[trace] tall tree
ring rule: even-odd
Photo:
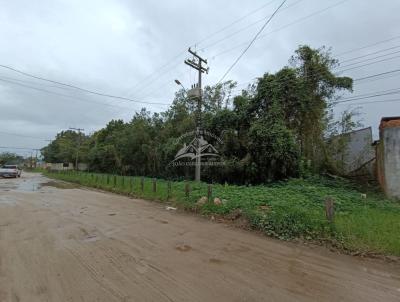
[[[331,70],[338,65],[338,60],[332,58],[330,51],[323,47],[319,49],[313,49],[308,46],[300,46],[290,60],[291,65],[295,70],[300,80],[301,96],[301,110],[298,118],[299,126],[297,129],[298,139],[300,143],[302,156],[307,160],[311,160],[314,164],[315,169],[318,169],[323,159],[320,155],[325,152],[321,152],[325,145],[324,140],[324,132],[327,126],[325,118],[338,96],[337,93],[341,91],[352,91],[353,80],[348,77],[338,77]]]

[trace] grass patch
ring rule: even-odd
[[[212,188],[212,198],[217,197],[224,202],[219,206],[211,202],[200,206],[195,203],[202,197],[207,195],[207,184],[191,182],[170,182],[171,189],[168,194],[168,180],[157,179],[157,190],[153,193],[153,179],[144,178],[143,191],[141,185],[141,177],[126,177],[103,174],[75,172],[61,173],[46,173],[47,176],[92,187],[151,200],[171,203],[187,210],[197,211],[206,215],[219,215],[224,216],[239,210],[254,229],[260,230],[271,236],[286,240],[297,238],[326,242],[333,242],[346,250],[368,253],[378,253],[400,256],[400,204],[394,200],[385,199],[383,195],[375,191],[362,191],[349,182],[341,179],[334,180],[318,177],[306,179],[292,179],[288,181],[259,186],[241,186],[214,184]],[[325,216],[324,200],[328,195],[335,200],[335,219],[333,224],[329,223]],[[190,184],[190,195],[186,197],[185,188],[186,184]],[[366,193],[367,197],[363,198],[361,193]]]

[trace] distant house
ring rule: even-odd
[[[54,171],[75,170],[75,167],[73,163],[47,163],[43,166],[47,169]],[[85,163],[78,163],[78,170],[81,171],[85,171],[88,169],[88,165]]]
[[[53,171],[73,170],[74,169],[74,165],[71,163],[46,163],[45,166],[46,169]]]
[[[376,166],[377,174],[377,178],[383,190],[387,196],[400,199],[400,115],[395,117],[385,117],[381,119],[379,130],[379,141],[375,141],[377,163]]]

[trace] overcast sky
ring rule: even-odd
[[[169,104],[178,88],[173,79],[179,79],[186,88],[196,81],[196,73],[182,62],[189,57],[186,51],[191,44],[201,55],[209,60],[210,73],[203,78],[206,84],[216,83],[279,4],[280,0],[233,1],[229,0],[169,0],[165,1],[107,0],[0,0],[0,63],[29,73],[89,89],[142,101]],[[386,40],[392,40],[338,56],[343,61],[363,56],[357,60],[342,62],[343,66],[360,62],[348,68],[385,59],[389,60],[346,71],[345,75],[359,78],[400,68],[400,0],[367,1],[363,0],[288,0],[255,43],[226,78],[238,81],[240,89],[250,81],[266,72],[274,72],[288,64],[288,60],[300,43],[316,47],[324,45],[332,48],[335,55]],[[103,127],[110,119],[130,120],[135,111],[145,106],[152,112],[165,110],[167,106],[141,104],[96,96],[30,78],[0,67],[0,146],[39,148],[47,144],[46,139],[52,139],[56,133],[69,127],[81,127],[88,133]],[[400,101],[360,105],[364,126],[372,126],[375,138],[381,116],[400,115]],[[394,73],[390,77],[356,82],[353,95],[398,88],[400,73]],[[395,94],[353,102],[367,102],[400,98]],[[342,104],[335,110],[340,111],[352,107]]]

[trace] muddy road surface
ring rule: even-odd
[[[182,213],[166,210],[164,205],[76,187],[72,185],[59,185],[37,174],[24,173],[21,179],[0,179],[0,298],[1,302],[116,301],[316,301],[400,301],[400,268],[398,264],[339,255],[318,247],[312,248],[296,244],[282,242]]]

